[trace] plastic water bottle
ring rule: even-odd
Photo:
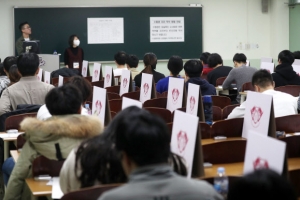
[[[135,91],[135,81],[132,81],[132,91]]]
[[[217,192],[222,195],[225,200],[227,198],[228,188],[229,183],[228,178],[225,174],[225,169],[223,167],[219,167],[217,170],[217,175],[214,179],[214,187]]]
[[[85,104],[85,108],[87,109],[89,115],[92,115],[92,111],[89,106],[89,104]]]
[[[204,109],[205,121],[207,124],[212,125],[213,119],[212,101],[212,100],[211,96],[207,95],[203,96],[203,105]]]
[[[54,49],[53,55],[57,55],[57,51],[55,50]]]

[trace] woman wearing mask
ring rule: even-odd
[[[82,61],[84,60],[84,54],[83,49],[79,47],[80,41],[77,35],[71,35],[69,38],[69,48],[66,49],[64,53],[64,62],[66,67],[69,68],[74,69],[78,69],[81,74],[82,65]]]

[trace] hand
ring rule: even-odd
[[[65,67],[68,68],[69,68],[67,64]]]

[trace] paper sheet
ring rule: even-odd
[[[62,199],[60,198],[64,195],[62,191],[61,190],[59,182],[59,177],[53,177],[52,180],[52,199]]]

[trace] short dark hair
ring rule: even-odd
[[[127,57],[127,55],[124,51],[120,51],[118,52],[114,55],[114,59],[117,63],[117,64],[121,65],[125,65]]]
[[[9,78],[11,83],[15,83],[19,81],[21,77],[21,75],[18,70],[18,68],[16,64],[15,64],[11,66],[8,73],[9,73]]]
[[[82,95],[79,89],[74,86],[75,85],[69,84],[64,84],[63,86],[55,88],[49,91],[45,98],[46,107],[47,107],[51,115],[61,115],[74,114],[78,114],[78,112],[82,104]]]
[[[195,59],[193,60],[189,60],[184,64],[184,68],[185,72],[190,78],[195,77],[200,77],[203,70],[203,66],[201,62],[199,60],[195,60]]]
[[[152,70],[155,70],[156,68],[157,61],[157,57],[154,53],[150,52],[148,54],[147,52],[144,56],[143,61],[145,66],[148,67],[150,66]]]
[[[132,54],[128,56],[126,60],[126,65],[127,63],[129,67],[132,68],[136,68],[137,67],[139,62],[139,58],[135,55],[132,55]]]
[[[37,54],[33,53],[23,53],[18,57],[17,62],[18,69],[22,76],[31,76],[35,75],[36,72],[39,66],[39,58]]]
[[[75,37],[77,37],[79,40],[79,37],[75,34],[74,34],[70,36],[69,37],[68,43],[70,47],[73,47],[74,42],[73,44],[73,42]]]
[[[3,63],[0,63],[0,76],[6,76],[5,71],[4,73],[4,68]]]
[[[22,33],[22,30],[24,26],[24,25],[29,24],[26,20],[25,22],[20,23],[19,25],[19,29]]]
[[[88,80],[81,76],[74,76],[70,78],[67,83],[73,84],[75,86],[81,91],[82,97],[82,103],[86,102],[88,98],[92,95],[92,86],[90,82]]]
[[[300,59],[300,51],[297,51],[293,52],[294,56],[295,59]]]
[[[281,51],[278,55],[278,60],[282,61],[281,62],[281,63],[286,64],[292,65],[294,61],[295,58],[292,52],[288,50],[285,50]]]
[[[207,64],[207,60],[210,54],[209,52],[203,52],[200,56],[200,61],[203,61],[204,64]]]
[[[261,69],[257,71],[253,74],[252,79],[252,83],[253,87],[255,85],[261,86],[260,87],[264,88],[268,86],[273,85],[273,81],[272,76],[268,71],[264,69]]]
[[[296,194],[291,185],[286,179],[275,172],[269,169],[260,169],[255,171],[240,178],[236,181],[233,184],[229,189],[228,196],[227,200],[241,200],[239,199],[248,200],[264,200],[268,199],[279,200],[285,199],[286,200],[297,200]]]
[[[143,109],[141,109],[135,106],[132,106],[125,109],[118,114],[114,119],[116,127],[116,146],[118,150],[123,151],[139,166],[143,166],[163,163],[167,163],[170,155],[170,135],[167,127],[164,121],[160,118],[154,115]]]
[[[247,61],[247,56],[246,58],[245,54],[241,53],[236,53],[233,58],[233,62],[244,63],[248,62]]]
[[[3,62],[4,69],[8,72],[9,72],[10,67],[15,64],[17,64],[17,57],[13,56],[9,56],[5,58]]]
[[[168,62],[168,68],[171,72],[174,75],[172,76],[177,76],[183,68],[183,61],[181,57],[179,56],[174,55],[172,56],[171,56]]]
[[[212,68],[218,65],[219,64],[223,64],[223,62],[222,58],[219,54],[215,53],[213,53],[208,57],[207,62],[209,67]]]

